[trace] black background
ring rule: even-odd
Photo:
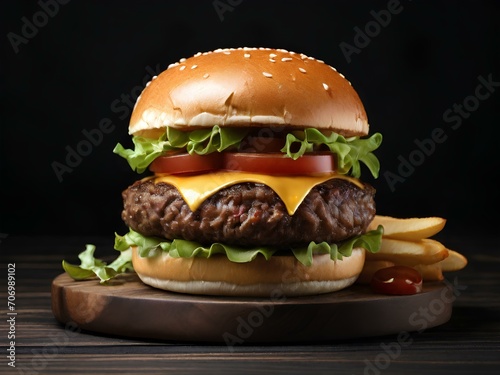
[[[287,49],[316,57],[334,66],[350,80],[364,102],[372,131],[384,134],[384,142],[377,153],[382,166],[380,179],[371,181],[366,170],[363,178],[377,187],[378,214],[401,216],[440,216],[448,218],[448,230],[470,231],[472,235],[497,228],[498,190],[494,182],[499,175],[499,109],[500,87],[492,87],[489,98],[480,100],[476,109],[454,129],[455,121],[445,121],[443,114],[476,92],[480,76],[500,83],[500,51],[499,3],[492,1],[415,1],[401,0],[398,13],[364,46],[347,58],[340,48],[341,42],[356,47],[354,40],[357,30],[373,24],[373,13],[388,9],[388,1],[281,1],[231,0],[234,5],[220,16],[214,8],[214,1],[72,1],[58,9],[38,31],[15,49],[9,39],[9,32],[22,36],[23,25],[41,11],[40,3],[32,1],[5,1],[0,4],[1,31],[0,90],[1,125],[0,136],[0,234],[34,234],[110,234],[127,230],[120,220],[122,190],[138,178],[124,160],[111,152],[117,142],[132,146],[127,131],[129,116],[127,106],[118,111],[113,103],[128,95],[136,96],[151,70],[163,69],[180,58],[221,47],[261,46]],[[86,138],[82,132],[96,130],[103,119],[111,119],[113,129],[60,181],[53,169],[53,162],[65,163],[68,147],[74,149]],[[416,141],[430,138],[436,128],[442,128],[447,139],[422,158],[418,166],[391,189],[385,176],[389,173],[397,174],[402,159],[407,160],[419,150]]]

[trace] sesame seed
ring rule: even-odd
[[[272,52],[269,56],[271,57],[269,58],[275,58],[277,55],[273,53]]]
[[[169,69],[174,67],[180,64],[178,63],[173,63],[169,65],[168,68]]]
[[[251,55],[249,53],[245,53],[244,56],[246,58],[250,58]]]
[[[306,70],[302,68],[298,68],[300,72],[305,73],[306,73]]]
[[[324,63],[324,61],[322,60],[316,59],[316,61],[320,63]]]
[[[182,63],[186,61],[186,58],[181,58],[180,61]]]
[[[148,87],[151,83],[151,81],[150,81],[146,83],[146,87]]]
[[[272,74],[267,72],[262,72],[262,74],[266,77],[271,78],[272,76]]]
[[[334,69],[334,67],[330,66],[331,69],[335,71],[337,71],[335,67]]]
[[[156,79],[157,77],[155,74],[152,78],[152,80]]]
[[[292,61],[294,59],[290,58],[283,58],[280,60],[284,62],[288,61]]]
[[[341,77],[345,79],[345,77],[342,73],[338,73]]]
[[[225,50],[227,51],[223,51],[224,54],[228,55],[232,52]]]
[[[185,65],[184,65],[180,67],[180,71],[184,70],[186,67]]]
[[[271,58],[270,57],[269,61],[274,63],[275,62],[277,61],[275,60]]]
[[[206,72],[203,76],[204,79],[208,78],[209,76],[208,72],[207,74]]]
[[[203,53],[199,52],[195,54],[194,57],[197,57],[201,55]]]
[[[325,90],[328,90],[329,88],[329,86],[325,83],[323,83],[323,86]]]
[[[191,69],[196,69],[197,67],[196,63],[195,65],[192,66]]]

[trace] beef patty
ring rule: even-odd
[[[152,180],[138,181],[123,192],[124,208],[121,217],[130,228],[146,236],[155,236],[170,239],[182,239],[194,241],[207,245],[216,242],[244,246],[269,246],[281,248],[308,245],[311,241],[320,242],[337,243],[364,232],[375,215],[374,188],[366,184],[364,190],[344,179],[332,179],[314,187],[298,208],[294,215],[289,215],[283,202],[271,188],[257,183],[240,183],[221,190],[207,199],[196,211],[192,212],[175,187],[166,183],[155,184]]]

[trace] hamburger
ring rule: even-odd
[[[119,143],[113,151],[126,159],[134,171],[141,173],[150,170],[150,175],[134,183],[122,192],[124,205],[122,217],[130,232],[116,237],[115,248],[121,252],[129,251],[134,270],[145,284],[169,291],[193,294],[245,296],[268,296],[276,290],[287,296],[310,295],[337,291],[353,284],[363,268],[366,251],[377,252],[380,246],[382,229],[366,231],[375,214],[374,188],[360,179],[362,170],[378,177],[379,163],[373,152],[381,144],[382,136],[378,133],[368,137],[369,127],[363,104],[349,81],[332,67],[306,55],[280,49],[258,48],[236,48],[200,53],[171,65],[148,84],[138,98],[132,113],[129,128],[135,148],[127,150]]]

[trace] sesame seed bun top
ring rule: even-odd
[[[154,137],[162,133],[167,126],[182,128],[210,127],[214,125],[233,127],[257,127],[286,126],[292,128],[314,127],[323,130],[332,130],[345,136],[363,136],[368,134],[369,128],[366,114],[360,98],[345,77],[330,66],[321,61],[308,56],[280,49],[258,48],[240,48],[236,49],[222,49],[198,54],[173,64],[149,83],[138,98],[132,114],[129,129],[130,134]]]

